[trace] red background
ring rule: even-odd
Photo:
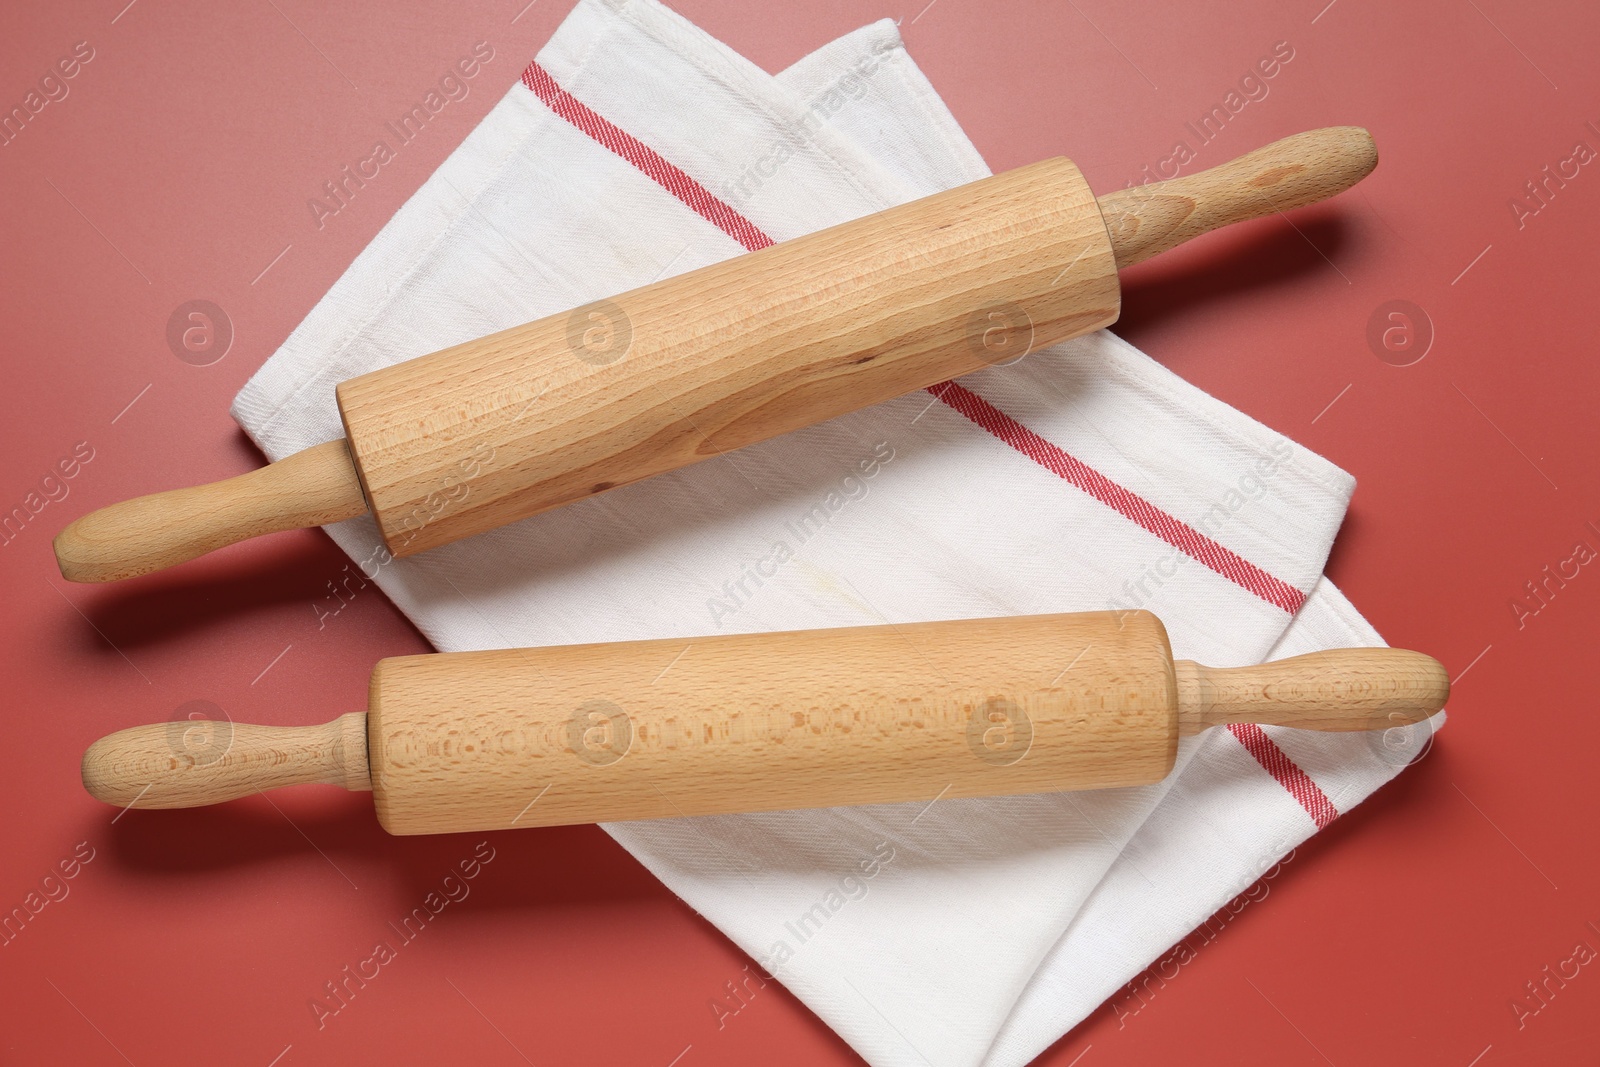
[[[313,608],[346,559],[316,530],[263,539],[122,587],[71,586],[56,575],[49,540],[72,517],[132,494],[244,472],[261,461],[226,414],[228,402],[401,203],[488,110],[567,12],[565,0],[327,6],[299,0],[218,8],[191,0],[12,5],[0,19],[0,104],[8,110],[81,39],[96,55],[0,155],[4,386],[0,386],[0,507],[17,505],[79,440],[95,450],[69,489],[0,551],[3,686],[12,739],[0,757],[0,909],[11,910],[85,840],[95,857],[0,955],[4,1063],[537,1062],[854,1062],[853,1053],[789,994],[771,985],[720,1029],[707,1004],[747,961],[594,827],[501,833],[471,892],[319,1032],[307,1003],[472,850],[477,838],[391,839],[376,827],[368,798],[315,787],[193,812],[116,814],[85,796],[76,777],[80,752],[99,735],[210,700],[238,720],[305,724],[362,707],[373,661],[426,648],[410,624],[370,587],[319,632]],[[1207,165],[1300,129],[1345,122],[1371,127],[1383,156],[1375,175],[1335,203],[1218,235],[1128,274],[1122,333],[1181,375],[1338,462],[1361,482],[1329,572],[1391,641],[1437,654],[1457,677],[1449,727],[1415,768],[1303,848],[1255,903],[1135,1016],[1099,1012],[1047,1052],[1043,1063],[1146,1063],[1157,1057],[1275,1063],[1593,1063],[1600,1043],[1600,965],[1585,968],[1520,1025],[1511,1001],[1582,941],[1600,949],[1592,663],[1600,606],[1600,566],[1586,567],[1520,628],[1509,601],[1599,525],[1592,306],[1600,273],[1600,163],[1585,167],[1519,227],[1508,201],[1581,140],[1600,150],[1600,10],[1590,4],[1357,0],[1180,4],[815,0],[778,9],[731,0],[680,0],[679,10],[771,71],[875,17],[901,18],[907,45],[996,170],[1065,152],[1104,190],[1138,177],[1279,40],[1296,56],[1199,157]],[[503,57],[320,232],[304,206],[325,179],[364,153],[377,129],[480,39]],[[175,359],[164,336],[173,309],[199,297],[225,308],[236,336],[220,362],[199,368]],[[1421,362],[1396,368],[1368,348],[1368,317],[1395,298],[1424,308],[1436,336]]]

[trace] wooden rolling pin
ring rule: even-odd
[[[1178,738],[1220,724],[1247,722],[1326,730],[1380,729],[1416,723],[1444,706],[1449,682],[1441,664],[1420,653],[1380,647],[1325,651],[1258,666],[1219,670],[1172,659],[1166,632],[1157,617],[1142,611],[1053,615],[403,657],[382,660],[372,676],[369,709],[311,728],[182,721],[126,729],[95,742],[82,761],[88,792],[113,806],[151,808],[198,806],[297,783],[327,783],[373,792],[379,821],[392,834],[416,834],[1127,786],[1157,782],[1173,769]]]
[[[1376,165],[1376,149],[1364,128],[1334,127],[1294,135],[1206,172],[1095,197],[1072,161],[1046,160],[343,382],[335,390],[347,435],[233,479],[112,504],[77,520],[54,539],[61,574],[73,581],[110,581],[155,571],[258,534],[341,521],[370,511],[389,552],[401,558],[970,372],[1111,324],[1121,307],[1117,271],[1222,225],[1315,203],[1352,186]]]

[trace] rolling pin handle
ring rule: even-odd
[[[223,481],[153,494],[109,505],[76,520],[54,538],[54,550],[62,577],[74,582],[106,582],[151,573],[260,534],[339,522],[366,513],[366,502],[345,440],[339,439],[308,448],[262,468]]]
[[[1211,726],[1250,723],[1337,732],[1383,729],[1419,723],[1444,707],[1449,695],[1449,677],[1442,664],[1428,655],[1403,649],[1379,647],[1326,650],[1252,666],[1218,669],[1185,660],[1176,661],[1180,735],[1188,736]]]
[[[371,791],[367,746],[367,714],[355,711],[316,727],[281,727],[185,720],[134,727],[101,738],[88,749],[82,761],[82,778],[87,791],[101,801],[124,808],[159,809],[209,805],[284,786],[312,783],[336,784],[353,791]]]
[[[1326,127],[1290,136],[1203,172],[1112,192],[1097,199],[1119,269],[1136,264],[1219,227],[1313,204],[1350,188],[1376,168],[1377,151],[1370,133],[1362,127]]]

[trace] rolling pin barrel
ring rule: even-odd
[[[1178,732],[1176,686],[1164,628],[1154,616],[1093,613],[823,630],[396,658],[382,661],[373,676],[368,730],[372,784],[379,820],[391,833],[404,834],[992,795],[1141,784],[1159,780],[1172,768]]]
[[[372,513],[393,555],[413,554],[989,366],[1110,324],[1120,311],[1118,270],[1216,227],[1313,203],[1350,187],[1374,167],[1377,155],[1365,129],[1342,127],[1299,133],[1209,171],[1095,198],[1075,165],[1063,158],[1046,160],[715,264],[614,297],[348,380],[336,388],[349,448],[332,441],[249,476],[110,506],[72,523],[54,542],[63,576],[75,581],[107,581],[155,571],[249,536]]]
[[[1108,325],[1119,315],[1119,286],[1111,243],[1091,189],[1071,161],[1056,157],[667,279],[607,300],[345,381],[336,390],[348,437],[369,505],[392,552],[402,557],[886,400]]]
[[[1439,663],[1419,653],[1385,648],[1332,650],[1247,668],[1215,669],[1172,659],[1163,626],[1145,611],[1042,616],[403,657],[381,661],[373,675],[368,712],[305,728],[161,723],[122,731],[96,741],[83,758],[84,784],[95,797],[120,806],[179,807],[220,801],[283,785],[324,781],[373,792],[380,823],[393,834],[412,834],[1042,792],[1151,783],[1170,773],[1179,737],[1216,725],[1249,722],[1327,730],[1384,729],[1416,723],[1444,705],[1449,684]]]

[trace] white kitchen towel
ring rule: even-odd
[[[391,560],[366,517],[328,532],[442,651],[1079,610],[1148,608],[1163,616],[1179,655],[1225,666],[1332,645],[1381,643],[1321,572],[1354,483],[1338,468],[1187,384],[1105,332],[403,561]],[[392,219],[235,400],[234,415],[272,460],[342,434],[332,390],[337,381],[986,175],[987,168],[885,21],[858,30],[772,77],[652,0],[583,0],[504,98]],[[1184,742],[1177,774],[1141,789],[613,824],[606,830],[877,1065],[1026,1063],[1296,845],[1393,776],[1427,739],[1428,729],[1339,737],[1241,726]]]

